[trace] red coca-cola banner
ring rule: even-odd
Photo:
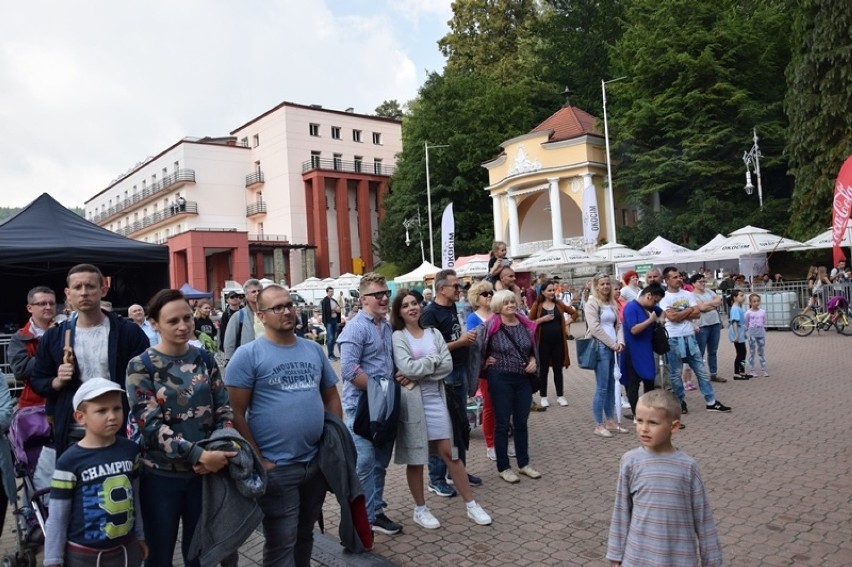
[[[852,210],[852,156],[849,156],[841,168],[836,182],[833,205],[832,235],[833,249],[833,258],[835,267],[841,261],[845,259],[845,255],[841,248],[840,244],[845,234]]]

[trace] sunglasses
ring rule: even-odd
[[[270,308],[263,309],[259,311],[266,312],[272,312],[278,316],[286,311],[295,312],[295,307],[294,303],[290,302],[290,303],[276,305]]]
[[[365,293],[361,295],[367,297],[372,297],[377,300],[380,301],[385,298],[390,298],[393,293],[389,290],[382,290],[384,291],[379,291],[371,293]]]
[[[493,297],[494,293],[493,291],[487,291],[489,292],[485,292],[481,293],[481,296],[488,297]]]
[[[453,287],[457,290],[461,288],[461,286],[459,283],[456,283],[452,284],[447,284],[442,287]]]

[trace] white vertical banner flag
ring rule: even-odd
[[[453,209],[453,205],[451,202],[444,210],[442,216],[441,228],[442,242],[442,269],[453,269],[455,264],[455,231]]]
[[[594,247],[597,243],[600,232],[600,225],[599,210],[597,201],[596,190],[593,184],[589,184],[585,188],[583,193],[582,204],[583,234],[584,244],[587,249]]]

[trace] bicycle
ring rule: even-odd
[[[838,333],[848,336],[852,336],[852,315],[848,314],[849,307],[842,309],[839,308],[832,311],[822,311],[818,312],[813,316],[805,314],[800,314],[796,316],[791,320],[790,325],[791,330],[796,336],[804,337],[812,334],[814,330],[821,331],[827,331],[833,326]]]

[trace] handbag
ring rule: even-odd
[[[595,369],[597,364],[597,339],[592,337],[588,338],[581,338],[575,340],[577,351],[577,360],[580,367],[586,369]]]
[[[669,341],[669,337],[664,325],[657,323],[653,331],[652,346],[654,352],[659,355],[664,355],[670,351]]]

